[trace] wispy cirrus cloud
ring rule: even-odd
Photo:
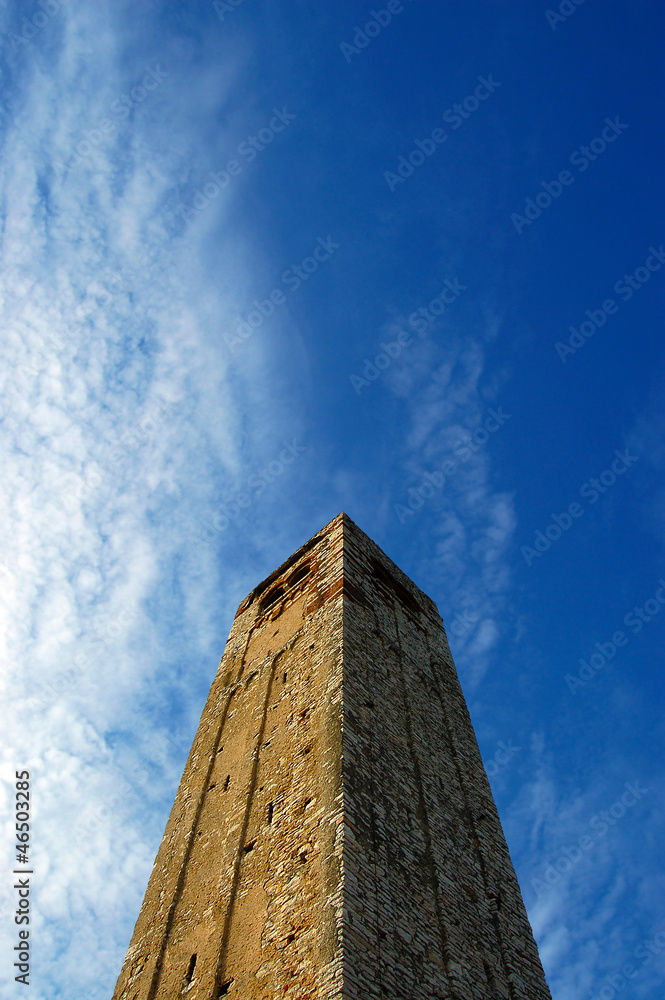
[[[215,131],[217,148],[236,142],[237,101],[231,122],[220,129],[217,118],[242,70],[242,55],[229,53],[223,64],[199,55],[220,40],[166,41],[157,58],[137,52],[126,61],[123,10],[64,9],[15,57],[1,172],[3,277],[0,292],[6,335],[2,346],[0,435],[4,472],[0,490],[2,546],[0,611],[6,655],[3,681],[7,720],[1,779],[10,796],[16,767],[31,769],[34,805],[35,921],[43,961],[56,971],[33,985],[35,997],[106,996],[117,974],[170,798],[211,671],[210,644],[220,653],[218,609],[235,607],[244,580],[228,566],[222,579],[216,566],[218,546],[192,545],[188,523],[206,517],[218,491],[239,490],[251,462],[271,461],[274,446],[298,427],[291,408],[271,422],[272,399],[260,391],[266,362],[260,340],[235,368],[222,348],[222,334],[248,306],[245,296],[261,277],[261,262],[228,216],[236,192],[229,188],[181,233],[169,226],[170,209],[217,154],[198,148],[201,132]],[[171,727],[172,706],[183,698],[190,728],[169,755],[161,759],[153,747]],[[216,266],[228,267],[222,289],[211,283],[210,242],[214,237]],[[174,590],[186,590],[185,620],[170,621]],[[7,871],[11,866],[11,833],[2,842]],[[210,579],[218,580],[218,608],[211,607]],[[4,923],[2,947],[11,954],[11,927]],[[7,981],[4,996],[19,996],[20,985]],[[171,651],[167,663],[157,654],[167,644]],[[279,546],[279,532],[265,547]],[[206,655],[203,674],[194,667]]]
[[[635,973],[630,981],[637,997],[651,997],[659,982],[658,961],[653,953],[647,962],[643,961],[649,950],[641,946],[644,915],[649,914],[654,935],[660,930],[659,901],[663,878],[653,872],[645,877],[642,860],[635,856],[634,846],[644,828],[662,822],[662,781],[654,773],[637,775],[625,771],[594,771],[594,782],[580,782],[573,773],[563,783],[555,767],[554,750],[538,733],[533,735],[524,782],[512,802],[502,814],[513,858],[521,868],[522,890],[553,996],[586,996],[606,988],[606,981],[629,964]],[[630,919],[630,901],[636,889],[640,899],[640,921]]]
[[[486,350],[498,333],[498,320],[488,320],[484,329],[462,339],[452,316],[437,323],[428,336],[419,341],[384,376],[387,385],[399,399],[406,415],[399,451],[399,473],[393,476],[389,496],[384,497],[382,515],[395,520],[393,530],[419,535],[426,530],[434,541],[424,549],[430,553],[421,563],[422,576],[430,581],[430,593],[435,593],[445,620],[453,624],[450,637],[458,662],[473,686],[480,682],[501,634],[499,625],[511,579],[508,554],[517,522],[511,495],[494,487],[492,469],[492,440],[495,434],[511,433],[512,415],[499,403],[498,384],[506,381],[505,371],[498,375],[487,368]],[[392,322],[385,332],[387,340],[407,324]],[[462,627],[454,628],[454,621],[461,621]]]

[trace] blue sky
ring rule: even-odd
[[[3,7],[1,217],[2,387],[0,407],[4,737],[1,761],[3,811],[12,818],[15,768],[32,771],[34,817],[33,998],[95,1000],[112,992],[193,734],[238,604],[252,586],[343,509],[439,604],[554,999],[661,998],[664,960],[662,645],[665,621],[664,360],[661,335],[665,264],[662,182],[662,14],[652,2],[532,4],[394,2],[390,4],[147,3],[100,6],[47,0]],[[14,945],[11,825],[4,824],[2,910],[3,997],[23,996],[6,959]]]

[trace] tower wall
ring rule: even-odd
[[[402,997],[414,1000],[449,997],[459,1000],[549,1000],[550,996],[448,644],[436,606],[350,521],[344,533],[344,714],[343,771],[345,832],[344,851],[344,940],[345,998]]]
[[[225,995],[249,1000],[360,1000],[389,997],[399,1000],[549,1000],[549,993],[437,608],[345,515],[339,515],[241,603],[187,762],[113,1000],[212,1000]]]

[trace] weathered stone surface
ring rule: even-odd
[[[184,772],[113,1000],[213,1000],[226,995],[244,1000],[360,1000],[389,997],[400,1000],[549,1000],[550,996],[441,622],[435,605],[342,513],[252,592],[240,606]]]

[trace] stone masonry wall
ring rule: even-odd
[[[240,605],[220,667],[210,692],[156,860],[130,946],[113,1000],[210,1000],[227,995],[250,1000],[281,998],[327,1000],[341,995],[342,847],[341,841],[342,521],[337,518],[324,533],[303,547]]]
[[[550,1000],[540,961],[437,607],[351,522],[346,520],[344,550],[344,705],[343,776],[344,798],[344,999],[351,1000],[374,998],[477,1000]]]

